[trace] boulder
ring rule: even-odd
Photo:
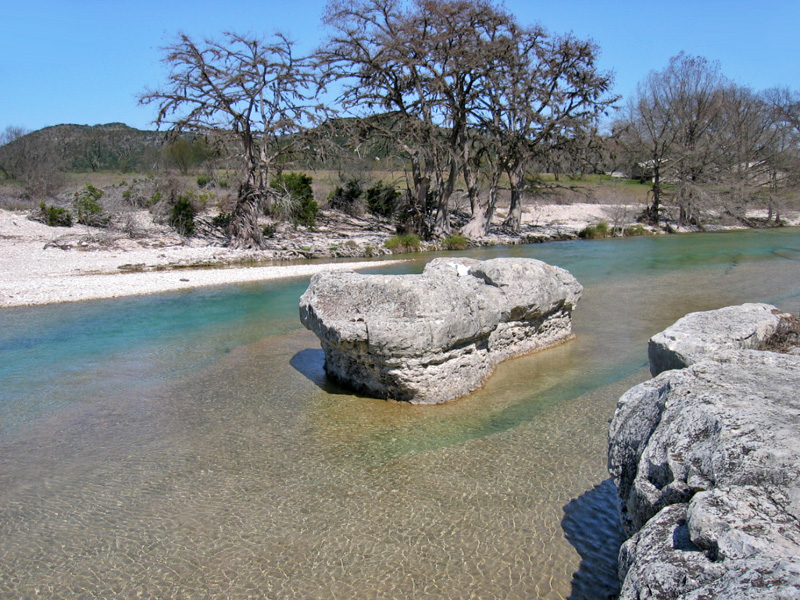
[[[617,484],[623,528],[630,537],[620,552],[621,599],[669,598],[800,598],[800,356],[753,350],[731,350],[769,337],[774,307],[761,304],[694,314],[654,338],[662,349],[659,360],[671,352],[691,366],[666,371],[622,395],[609,431],[609,470]],[[729,319],[734,314],[742,314],[745,324],[738,326]],[[698,323],[694,336],[686,323]],[[730,331],[733,339],[726,340],[720,331]]]
[[[737,306],[731,306],[711,311],[689,313],[674,324],[651,338],[648,345],[648,354],[651,374],[654,376],[666,370],[684,368],[709,355],[725,349],[749,349],[756,348],[766,339],[773,335],[777,330],[782,317],[789,316],[771,305],[750,303]]]
[[[353,389],[372,396],[423,404],[441,403],[469,393],[479,387],[492,372],[497,363],[508,358],[543,349],[571,339],[571,314],[582,293],[582,286],[565,270],[533,259],[513,258],[478,261],[462,258],[440,258],[429,263],[420,275],[368,275],[351,272],[326,272],[315,275],[300,300],[300,321],[318,336],[325,355],[325,370],[329,377]]]

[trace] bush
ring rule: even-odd
[[[221,212],[215,216],[211,220],[211,224],[215,227],[225,230],[227,230],[231,222],[232,214],[228,212]]]
[[[458,234],[454,234],[444,239],[442,243],[444,249],[449,250],[463,250],[469,248],[469,239],[462,235]]]
[[[379,180],[376,184],[366,190],[366,201],[368,209],[374,214],[388,218],[394,214],[400,202],[401,194],[394,186],[386,184]]]
[[[404,234],[391,237],[385,243],[386,248],[394,252],[414,252],[419,250],[420,246],[420,241],[419,237],[413,234]]]
[[[40,218],[36,220],[42,220],[46,225],[50,226],[71,227],[73,223],[72,216],[69,210],[61,207],[52,206],[48,206],[43,202],[40,203]]]
[[[197,184],[200,189],[205,188],[208,184],[212,182],[212,178],[208,176],[199,176],[196,180]]]
[[[611,231],[608,223],[604,221],[600,221],[599,223],[588,226],[579,232],[578,235],[581,239],[592,239],[605,238],[611,236]]]
[[[168,222],[179,234],[188,237],[194,234],[195,228],[194,220],[196,211],[192,203],[190,195],[186,194],[178,196],[170,211]]]
[[[328,198],[328,204],[330,208],[341,211],[352,216],[359,216],[363,211],[363,204],[362,200],[363,192],[361,182],[356,179],[352,179],[344,184],[344,186],[337,186],[331,193]]]
[[[262,236],[266,238],[270,238],[270,239],[274,237],[277,230],[276,224],[270,223],[271,224],[264,225],[262,229]]]
[[[630,237],[647,235],[650,233],[642,224],[636,224],[631,226],[624,229],[622,234],[625,236],[632,236]]]
[[[74,209],[77,214],[77,221],[82,224],[89,226],[104,227],[108,225],[110,217],[104,213],[104,210],[100,203],[100,200],[106,192],[89,184],[87,184],[81,191],[76,193],[74,203]]]
[[[285,173],[275,177],[269,185],[274,189],[292,200],[291,216],[295,226],[302,225],[310,228],[315,225],[316,216],[319,209],[318,204],[313,200],[312,177],[302,173]]]

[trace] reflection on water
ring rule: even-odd
[[[473,252],[474,257],[527,254],[570,269],[587,288],[575,316],[576,340],[549,351],[503,363],[484,388],[457,402],[429,408],[357,397],[325,380],[317,339],[298,325],[297,302],[307,280],[221,288],[122,300],[3,311],[0,348],[0,597],[309,598],[604,598],[616,592],[615,558],[619,536],[605,463],[606,429],[619,394],[646,377],[646,339],[686,312],[748,301],[768,301],[794,312],[800,312],[800,232],[784,231],[562,243]],[[419,271],[422,261],[394,267],[395,272]]]

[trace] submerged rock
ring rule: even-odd
[[[468,393],[480,386],[500,361],[561,343],[571,338],[571,314],[582,293],[582,287],[568,271],[533,259],[511,258],[482,261],[440,258],[429,263],[421,275],[367,275],[350,272],[331,272],[316,274],[300,300],[300,321],[319,337],[325,356],[325,371],[331,378],[368,395],[424,404],[442,403]]]
[[[621,599],[669,598],[800,598],[800,362],[798,356],[755,350],[725,349],[754,344],[753,338],[768,337],[772,313],[783,314],[768,305],[746,305],[695,315],[653,338],[679,340],[672,348],[691,364],[685,369],[668,370],[628,391],[619,401],[609,434],[609,469],[617,485],[623,526],[630,537],[620,552]],[[730,320],[733,314],[744,315],[741,327]],[[686,325],[687,321],[701,324],[694,333]],[[722,331],[731,332],[733,339],[725,341]]]

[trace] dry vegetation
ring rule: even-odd
[[[782,317],[775,333],[761,344],[758,349],[781,353],[798,353],[800,350],[800,317],[793,315],[790,315]]]

